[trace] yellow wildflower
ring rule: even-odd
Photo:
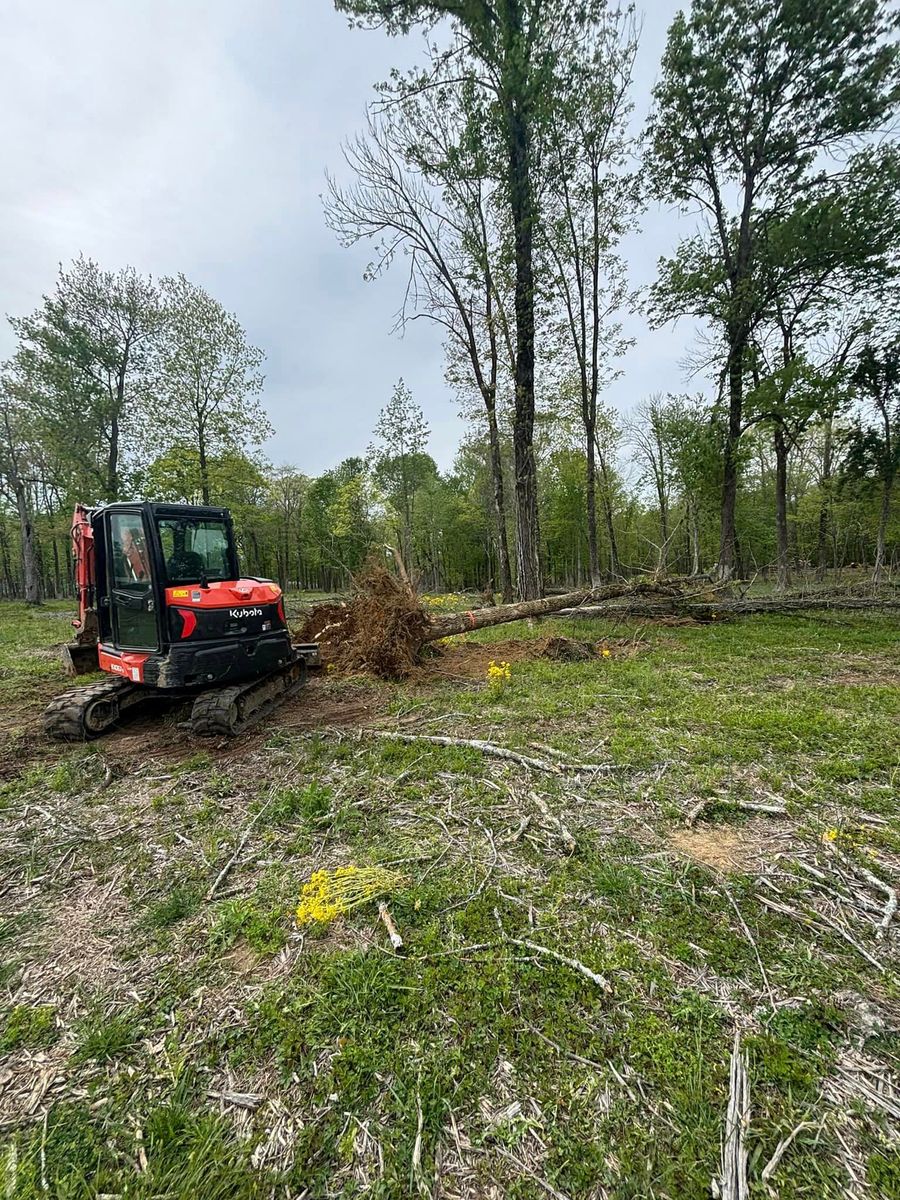
[[[296,913],[297,924],[302,925],[318,922],[327,923],[376,897],[397,889],[403,882],[403,877],[396,872],[380,867],[359,868],[353,864],[330,871],[322,869],[313,873],[308,882],[303,885]]]
[[[611,652],[608,648],[604,647],[601,652],[602,658],[608,658],[611,656]]]
[[[839,836],[839,831],[833,828],[825,831],[822,836],[822,840],[828,842],[836,842]]]
[[[488,666],[487,676],[488,680],[488,689],[491,695],[496,697],[502,695],[511,679],[511,667],[509,662],[491,660]]]

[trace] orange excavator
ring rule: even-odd
[[[67,669],[72,676],[102,671],[112,678],[70,689],[55,698],[44,712],[44,728],[51,737],[72,741],[97,737],[115,724],[124,712],[150,700],[194,698],[188,728],[199,736],[233,736],[257,723],[305,682],[308,667],[319,665],[316,644],[293,645],[287,625],[282,591],[274,581],[240,575],[231,514],[223,508],[139,502],[109,504],[99,507],[76,506],[71,528],[79,609],[75,640],[64,649]]]

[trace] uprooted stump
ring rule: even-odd
[[[366,672],[384,678],[403,678],[409,674],[417,662],[420,649],[427,637],[430,621],[415,595],[407,585],[379,564],[368,566],[355,580],[353,595],[347,603],[319,605],[312,609],[299,634],[299,641],[318,642],[322,661],[349,673]]]

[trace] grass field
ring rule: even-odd
[[[891,884],[900,885],[900,626],[886,617],[762,618],[698,626],[549,621],[469,635],[403,685],[321,675],[262,731],[225,746],[191,744],[172,710],[141,718],[95,745],[62,748],[42,741],[38,713],[63,682],[52,646],[67,637],[66,605],[33,612],[9,603],[0,608],[0,703],[4,710],[0,803],[0,1195],[19,1197],[306,1197],[579,1198],[702,1200],[718,1174],[735,1031],[747,1063],[751,1109],[746,1141],[753,1198],[900,1197],[900,914],[882,929]],[[315,869],[386,864],[405,877],[388,904],[406,947],[394,954],[373,903],[333,923],[298,930],[292,917],[301,886]],[[421,734],[485,740],[552,764],[547,771],[418,738]],[[556,634],[602,642],[608,654],[581,663],[546,658],[545,639]],[[488,680],[489,660],[510,661],[509,676]],[[236,856],[211,901],[209,887]]]

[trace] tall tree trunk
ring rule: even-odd
[[[597,528],[596,493],[596,465],[595,432],[593,426],[588,422],[586,446],[586,499],[588,530],[589,569],[591,585],[596,586],[600,583],[600,571]]]
[[[696,503],[690,497],[687,502],[688,533],[689,537],[691,564],[690,573],[694,576],[699,575],[701,570],[699,525]]]
[[[658,480],[658,499],[660,510],[660,530],[661,542],[659,550],[658,572],[662,574],[666,573],[668,562],[669,522],[669,516],[663,478],[661,473]],[[662,463],[659,470],[662,471]]]
[[[41,584],[37,561],[33,524],[30,512],[26,490],[24,484],[18,483],[14,485],[17,512],[20,526],[24,592],[25,601],[30,604],[37,605],[41,603]]]
[[[119,438],[120,434],[118,413],[114,412],[111,417],[109,447],[107,463],[107,479],[106,483],[107,501],[112,502],[118,500],[119,482],[118,464],[119,460]]]
[[[205,506],[210,504],[210,494],[207,453],[206,449],[205,432],[202,426],[198,430],[198,455],[200,472],[201,494],[202,502]]]
[[[818,522],[816,561],[816,577],[820,582],[825,580],[827,570],[828,536],[831,502],[831,484],[833,460],[833,418],[830,414],[825,422],[822,467],[819,482],[821,498]]]
[[[736,507],[738,476],[737,451],[741,433],[743,394],[743,372],[746,337],[743,332],[731,330],[729,334],[728,382],[729,386],[729,418],[724,450],[720,548],[717,574],[721,580],[728,580],[733,576],[736,563]]]
[[[774,431],[774,445],[776,464],[775,482],[776,496],[777,574],[777,590],[782,591],[786,590],[790,584],[789,549],[789,535],[787,515],[787,470],[788,450],[783,425],[777,422]]]
[[[873,584],[876,588],[881,584],[886,556],[886,535],[890,514],[894,476],[891,472],[884,480],[877,533],[876,551],[873,575]]]
[[[492,481],[498,564],[499,587],[503,600],[509,601],[513,594],[511,566],[506,521],[506,509],[500,440],[496,414],[495,398],[485,399],[488,419],[490,462]]]
[[[514,229],[515,257],[515,314],[516,334],[514,448],[516,515],[517,594],[522,600],[539,598],[542,590],[536,465],[533,444],[534,408],[534,294],[533,249],[534,201],[531,176],[531,132],[529,118],[515,93],[507,99],[510,203]],[[520,21],[513,54],[522,54]]]
[[[8,529],[5,518],[0,517],[0,563],[2,563],[3,593],[7,598],[12,598],[15,592],[15,587],[9,553]]]
[[[611,499],[611,480],[607,462],[604,455],[597,444],[596,435],[594,440],[603,486],[601,498],[610,551],[610,574],[614,579],[621,576],[620,562]]]

